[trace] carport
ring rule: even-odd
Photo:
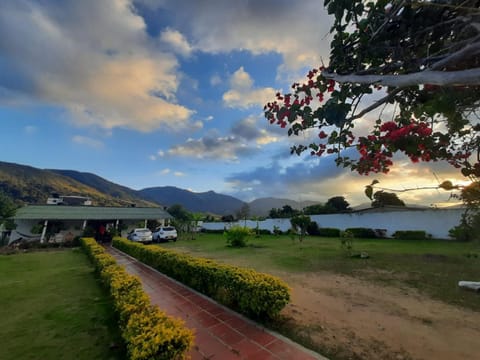
[[[102,222],[112,222],[117,230],[121,221],[128,223],[142,221],[146,224],[148,220],[154,220],[162,222],[173,218],[168,212],[161,208],[143,207],[106,207],[84,206],[41,205],[28,205],[17,210],[16,214],[13,218],[18,228],[13,232],[10,238],[10,242],[14,241],[19,238],[30,237],[35,235],[30,233],[33,226],[40,223],[43,224],[42,232],[40,238],[40,242],[44,242],[47,229],[49,222],[61,221],[66,223],[69,231],[77,232],[82,231],[87,227],[89,223]]]

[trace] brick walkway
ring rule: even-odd
[[[193,290],[177,282],[114,248],[108,247],[107,251],[115,257],[118,263],[124,266],[129,273],[139,276],[143,284],[144,290],[149,294],[151,301],[168,314],[183,319],[189,328],[194,329],[195,335],[195,343],[190,353],[192,360],[237,360],[241,359],[258,360],[282,359],[287,360],[302,360],[327,359],[296,344],[280,335],[265,329],[259,325],[228,309]]]

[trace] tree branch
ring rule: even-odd
[[[413,188],[397,189],[373,186],[375,187],[372,188],[377,189],[384,191],[399,192],[404,192],[420,190],[436,190],[443,189],[439,186],[425,186]],[[458,189],[458,186],[457,188],[454,189]]]
[[[361,112],[356,115],[351,116],[347,121],[351,121],[360,118],[364,115],[375,109],[381,105],[389,101],[394,98],[394,96],[398,94],[398,93],[404,89],[401,88],[397,88],[393,90],[388,94],[388,95],[377,101],[371,105],[361,111]]]
[[[480,39],[480,36],[477,36],[473,41],[473,43],[469,44],[463,48],[456,52],[437,62],[432,65],[431,68],[433,70],[437,70],[441,69],[449,64],[453,62],[459,61],[469,56],[473,56],[480,53],[480,42],[476,42]]]
[[[427,70],[420,72],[407,74],[391,75],[358,75],[354,74],[344,75],[340,75],[333,73],[323,72],[322,74],[325,78],[334,80],[339,83],[372,84],[377,84],[392,87],[405,87],[422,84],[428,84],[442,86],[480,85],[480,68],[473,68],[473,69],[454,71],[435,71]]]

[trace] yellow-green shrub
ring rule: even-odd
[[[117,264],[112,256],[105,252],[102,246],[98,245],[93,238],[82,238],[81,242],[83,247],[94,264],[96,270],[102,281],[108,288],[112,298],[115,309],[119,317],[119,324],[123,338],[126,343],[129,359],[136,360],[156,359],[160,360],[179,359],[184,359],[193,342],[193,332],[185,327],[183,321],[170,317],[156,307],[151,305],[148,295],[143,291],[141,283],[138,278],[127,273],[125,269]]]
[[[278,278],[251,270],[218,263],[211,260],[193,257],[155,246],[148,247],[120,238],[114,238],[113,242],[114,246],[165,274],[246,315],[259,318],[272,317],[276,316],[290,300],[290,295],[288,285]]]

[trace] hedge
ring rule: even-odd
[[[360,228],[349,228],[345,229],[345,232],[348,232],[352,234],[354,238],[376,238],[376,234],[374,230],[370,228],[364,228],[358,227]]]
[[[226,229],[208,229],[202,228],[201,232],[211,234],[223,234],[225,230]]]
[[[407,230],[405,231],[396,231],[393,235],[394,239],[407,240],[424,240],[430,237],[428,235],[425,231],[419,230]]]
[[[218,263],[208,259],[197,258],[162,248],[158,246],[146,246],[120,238],[114,238],[113,243],[115,247],[163,273],[245,315],[256,318],[273,318],[283,309],[290,299],[290,290],[287,284],[276,277],[251,270]]]
[[[119,318],[119,325],[122,336],[126,344],[129,360],[142,360],[153,359],[157,360],[186,359],[189,350],[193,343],[193,332],[185,327],[183,321],[168,316],[157,307],[152,305],[148,296],[143,290],[140,280],[136,277],[128,274],[124,268],[118,265],[113,257],[104,251],[103,247],[97,244],[93,238],[81,238],[81,244],[94,264],[95,269],[104,284],[108,289],[113,300],[114,307]]]
[[[324,228],[320,227],[318,230],[318,234],[319,236],[328,237],[340,237],[341,232],[340,229],[336,228]]]

